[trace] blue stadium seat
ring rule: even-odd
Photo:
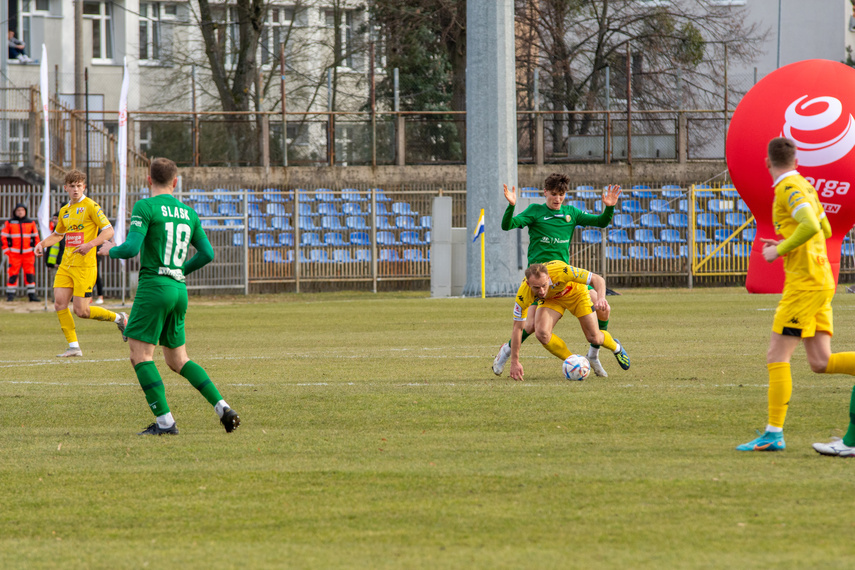
[[[605,246],[605,255],[607,259],[612,260],[623,260],[628,259],[624,254],[622,248],[619,246]]]
[[[317,231],[322,229],[321,227],[317,226],[312,218],[304,216],[300,216],[298,220],[299,229],[302,231]]]
[[[385,204],[381,203],[377,203],[376,211],[376,215],[381,216],[388,216],[393,215],[393,212],[391,212],[387,209]]]
[[[331,189],[323,188],[316,189],[314,194],[317,201],[322,202],[342,202],[341,198],[336,195]]]
[[[425,231],[424,241],[426,244],[430,244],[431,240],[431,230],[426,230],[428,231]]]
[[[584,243],[594,244],[598,244],[602,242],[602,234],[601,230],[595,229],[584,229],[581,236]]]
[[[314,195],[310,193],[304,189],[294,189],[294,195],[299,197],[300,202],[310,203],[315,201]]]
[[[621,209],[622,212],[633,213],[642,213],[647,212],[647,209],[642,206],[639,200],[625,200],[622,202]]]
[[[380,249],[378,256],[378,260],[381,262],[397,262],[401,261],[401,260],[396,249]]]
[[[214,198],[208,195],[205,195],[206,190],[202,189],[190,189],[186,198],[187,201],[200,202],[213,202]]]
[[[200,224],[203,228],[208,229],[215,229],[220,227],[219,220],[211,219],[201,219]]]
[[[584,201],[580,200],[569,200],[565,203],[569,206],[571,206],[583,212],[587,212],[588,210],[586,205]]]
[[[731,212],[726,214],[724,222],[725,226],[732,227],[740,227],[746,222],[746,218],[744,214],[740,212]]]
[[[662,228],[667,226],[662,223],[657,213],[648,213],[641,216],[639,222],[642,227],[653,228]]]
[[[230,202],[223,203],[222,202],[217,205],[217,214],[221,216],[238,216],[237,204]]]
[[[593,191],[595,187],[588,185],[577,185],[575,189],[577,192],[580,191]]]
[[[357,216],[366,214],[368,212],[363,212],[359,203],[346,203],[342,205],[342,213],[347,216]]]
[[[630,246],[629,251],[629,258],[636,260],[648,260],[653,259],[649,251],[646,246]]]
[[[286,263],[287,261],[282,257],[282,253],[278,250],[267,250],[263,252],[263,258],[264,262],[271,263]],[[287,253],[291,253],[290,251]]]
[[[216,201],[221,202],[237,203],[242,201],[241,197],[236,193],[233,192],[228,189],[219,188],[214,190],[215,193],[214,198]]]
[[[674,213],[668,215],[668,225],[675,228],[688,228],[688,215],[681,213]]]
[[[661,241],[669,243],[685,243],[686,239],[682,238],[679,231],[675,229],[665,229],[660,231],[660,237]]]
[[[392,212],[397,215],[401,215],[418,216],[418,213],[412,210],[410,204],[407,202],[396,202],[392,204]]]
[[[739,192],[735,189],[733,185],[723,185],[721,195],[727,198],[739,198]]]
[[[380,245],[400,245],[400,243],[395,237],[394,233],[387,231],[378,231],[376,234],[377,243]]]
[[[710,212],[720,213],[725,212],[731,212],[733,209],[733,205],[734,205],[732,200],[728,200],[712,199],[707,202],[707,207]]]
[[[668,244],[661,246],[654,246],[653,250],[653,254],[654,258],[661,259],[679,259],[679,257]]]
[[[425,262],[429,260],[423,256],[422,251],[419,249],[410,248],[412,249],[405,249],[402,253],[403,257],[403,261],[416,262]]]
[[[694,194],[696,198],[703,198],[707,199],[716,197],[716,193],[711,190],[709,185],[703,184],[701,185],[695,185],[695,194]]]
[[[705,230],[701,229],[695,229],[695,242],[698,243],[708,242],[713,241],[708,238]]]
[[[603,211],[604,210],[604,206],[602,200],[599,199],[595,201],[594,208],[595,212],[599,213]]]
[[[681,198],[685,196],[685,193],[679,185],[662,185],[662,196],[665,198]]]
[[[370,197],[356,189],[343,189],[341,196],[343,200],[350,202],[365,202],[370,201]]]
[[[633,239],[629,238],[627,233],[625,229],[613,229],[608,232],[608,241],[611,243],[619,243],[624,244],[629,243],[633,243]]]
[[[227,219],[222,222],[224,222],[224,226],[228,226],[232,228],[233,229],[242,228],[243,226],[243,220],[241,219]]]
[[[263,215],[261,210],[259,204],[255,203],[249,203],[247,208],[247,212],[249,216],[254,216],[258,217]]]
[[[265,201],[270,202],[285,202],[285,197],[282,191],[278,189],[270,188],[264,190],[262,195]]]
[[[733,245],[733,252],[734,256],[739,257],[746,258],[750,257],[751,249],[753,244],[747,243],[737,243]]]
[[[347,245],[344,241],[341,233],[337,232],[327,232],[324,236],[324,245],[331,246],[343,246]]]
[[[705,257],[711,254],[719,246],[716,244],[707,244],[705,246],[704,253],[701,257]],[[723,247],[711,257],[716,258],[725,258],[729,257],[725,250],[726,250],[726,247]]]
[[[274,239],[272,234],[264,232],[260,232],[255,235],[255,240],[253,245],[257,247],[259,246],[268,247],[274,247],[277,245]]]
[[[338,263],[351,263],[355,261],[351,258],[349,250],[345,249],[332,249],[332,261]]]
[[[385,194],[384,190],[377,188],[378,189],[374,189],[376,196],[375,200],[378,202],[388,202],[393,201]]]
[[[244,242],[244,232],[235,232],[232,237],[232,245],[235,247],[242,247]]]
[[[361,216],[348,216],[345,220],[345,224],[347,228],[357,230],[366,229],[370,229],[366,222],[365,218]]]
[[[371,262],[371,249],[361,248],[355,251],[355,261],[360,262]]]
[[[422,245],[426,243],[420,239],[419,231],[405,231],[400,233],[400,240],[403,244],[410,245]]]
[[[631,214],[615,214],[612,221],[612,226],[620,228],[635,228],[640,227],[633,220]]]
[[[646,185],[636,185],[632,187],[631,195],[635,198],[650,199],[656,198],[657,194],[650,190],[650,187]]]
[[[351,245],[370,245],[370,235],[366,232],[351,232],[349,240]]]
[[[279,245],[283,246],[292,247],[294,246],[294,234],[287,232],[283,232],[278,234],[278,241]]]
[[[426,229],[431,229],[432,225],[432,217],[428,215],[424,215],[420,217],[419,228]]]
[[[635,231],[634,237],[636,242],[641,243],[658,243],[659,241],[652,230],[648,229],[639,229]]]
[[[523,187],[519,189],[519,196],[522,198],[537,198],[541,196],[541,189],[534,187]]]
[[[318,203],[317,213],[322,216],[336,216],[340,215],[340,214],[335,203],[328,202]]]
[[[406,215],[400,215],[395,217],[395,224],[397,228],[402,229],[413,229],[417,227],[414,218]]]
[[[321,228],[327,230],[332,230],[337,231],[347,229],[346,227],[342,225],[340,220],[338,216],[323,216],[321,219]]]
[[[661,199],[654,199],[649,202],[651,212],[669,213],[675,211],[667,200]]]
[[[312,247],[319,247],[323,245],[321,241],[318,233],[314,232],[305,232],[300,235],[300,246],[303,247],[311,246]]]
[[[678,211],[687,213],[689,211],[688,200],[683,199],[678,201]],[[704,210],[701,206],[697,200],[694,202],[695,208],[695,212],[698,213],[704,212]]]
[[[739,199],[737,203],[737,211],[742,212],[750,213],[750,209],[747,205],[745,201],[741,199]]]
[[[269,230],[266,219],[262,217],[248,217],[248,225],[250,230],[263,231]]]
[[[301,202],[298,207],[298,216],[307,216],[312,217],[320,215],[313,210],[311,204]]]
[[[384,216],[377,216],[375,219],[375,225],[377,229],[386,230],[394,230],[397,228],[388,222],[388,217]]]
[[[309,262],[324,263],[329,263],[330,261],[327,251],[323,249],[313,249],[309,251]]]
[[[264,202],[263,195],[258,193],[254,190],[250,189],[246,189],[242,191],[246,194],[248,203],[260,203]]]
[[[714,241],[724,241],[728,239],[732,234],[732,230],[724,228],[720,228],[715,230],[714,235]]]
[[[597,199],[601,198],[602,194],[601,192],[591,191],[578,191],[575,196],[580,199],[590,200],[591,199]]]
[[[293,230],[293,228],[288,217],[280,216],[273,216],[270,221],[271,228],[277,230]]]
[[[843,242],[841,249],[841,256],[851,256],[855,255],[855,244],[850,241],[848,242]]]
[[[717,215],[710,213],[702,213],[697,215],[697,223],[699,227],[706,228],[714,228],[721,227],[721,223],[720,223]]]
[[[196,212],[198,216],[213,216],[214,212],[211,207],[211,202],[195,202],[192,206]]]
[[[749,228],[744,229],[742,233],[742,240],[749,242],[754,242],[756,235],[756,228],[752,227],[747,227]]]

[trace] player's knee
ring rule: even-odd
[[[90,314],[89,307],[84,306],[82,307],[74,306],[74,314],[81,318],[89,318]]]
[[[812,372],[821,374],[826,372],[828,361],[827,357],[826,359],[815,359],[808,361]]]
[[[586,331],[585,334],[587,342],[591,344],[601,344],[602,339],[600,338],[601,334],[597,331]]]
[[[543,344],[548,344],[552,336],[552,330],[536,330],[535,333],[537,340]]]

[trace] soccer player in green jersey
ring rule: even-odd
[[[544,186],[545,204],[532,204],[519,215],[514,216],[516,197],[515,188],[504,187],[504,194],[509,203],[502,220],[502,230],[527,227],[529,232],[528,265],[556,260],[569,264],[569,246],[576,226],[607,227],[612,220],[615,205],[621,193],[621,186],[611,185],[604,189],[602,200],[605,209],[598,215],[589,214],[574,207],[563,203],[569,184],[569,176],[562,174],[554,173],[547,177]],[[589,286],[589,292],[593,305],[600,308],[596,311],[599,329],[607,331],[610,312],[609,303],[599,304],[596,291]],[[501,375],[505,365],[511,354],[511,346],[509,341],[503,344],[494,360],[492,368],[495,375]],[[605,377],[609,376],[598,359],[600,346],[591,344],[587,356],[595,375]],[[535,330],[536,306],[532,306],[528,313],[521,341],[525,341]]]
[[[186,378],[213,406],[227,432],[233,432],[240,424],[240,417],[224,400],[204,369],[188,358],[185,345],[185,315],[188,303],[185,276],[213,261],[214,253],[194,210],[178,201],[173,195],[177,180],[177,168],[173,160],[158,158],[152,161],[148,179],[152,197],[137,202],[133,209],[127,239],[120,247],[108,241],[98,251],[99,255],[128,260],[141,252],[138,290],[124,334],[129,340],[130,359],[151,410],[157,420],[138,435],[179,434],[166,399],[162,379],[153,361],[156,344],[162,345],[165,360],[170,369]],[[187,261],[190,243],[198,252]]]

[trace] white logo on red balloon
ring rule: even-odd
[[[847,155],[855,146],[855,119],[850,113],[847,120],[843,116],[843,106],[838,99],[828,96],[818,97],[805,101],[809,97],[805,95],[791,103],[786,110],[782,135],[796,142],[798,153],[799,166],[813,167],[831,164]],[[813,106],[825,104],[827,108],[815,114],[800,114]]]

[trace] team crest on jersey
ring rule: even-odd
[[[565,217],[566,222],[568,223],[572,222],[572,216],[568,214]]]
[[[76,210],[76,214],[81,214],[85,211],[85,207],[78,207]]]

